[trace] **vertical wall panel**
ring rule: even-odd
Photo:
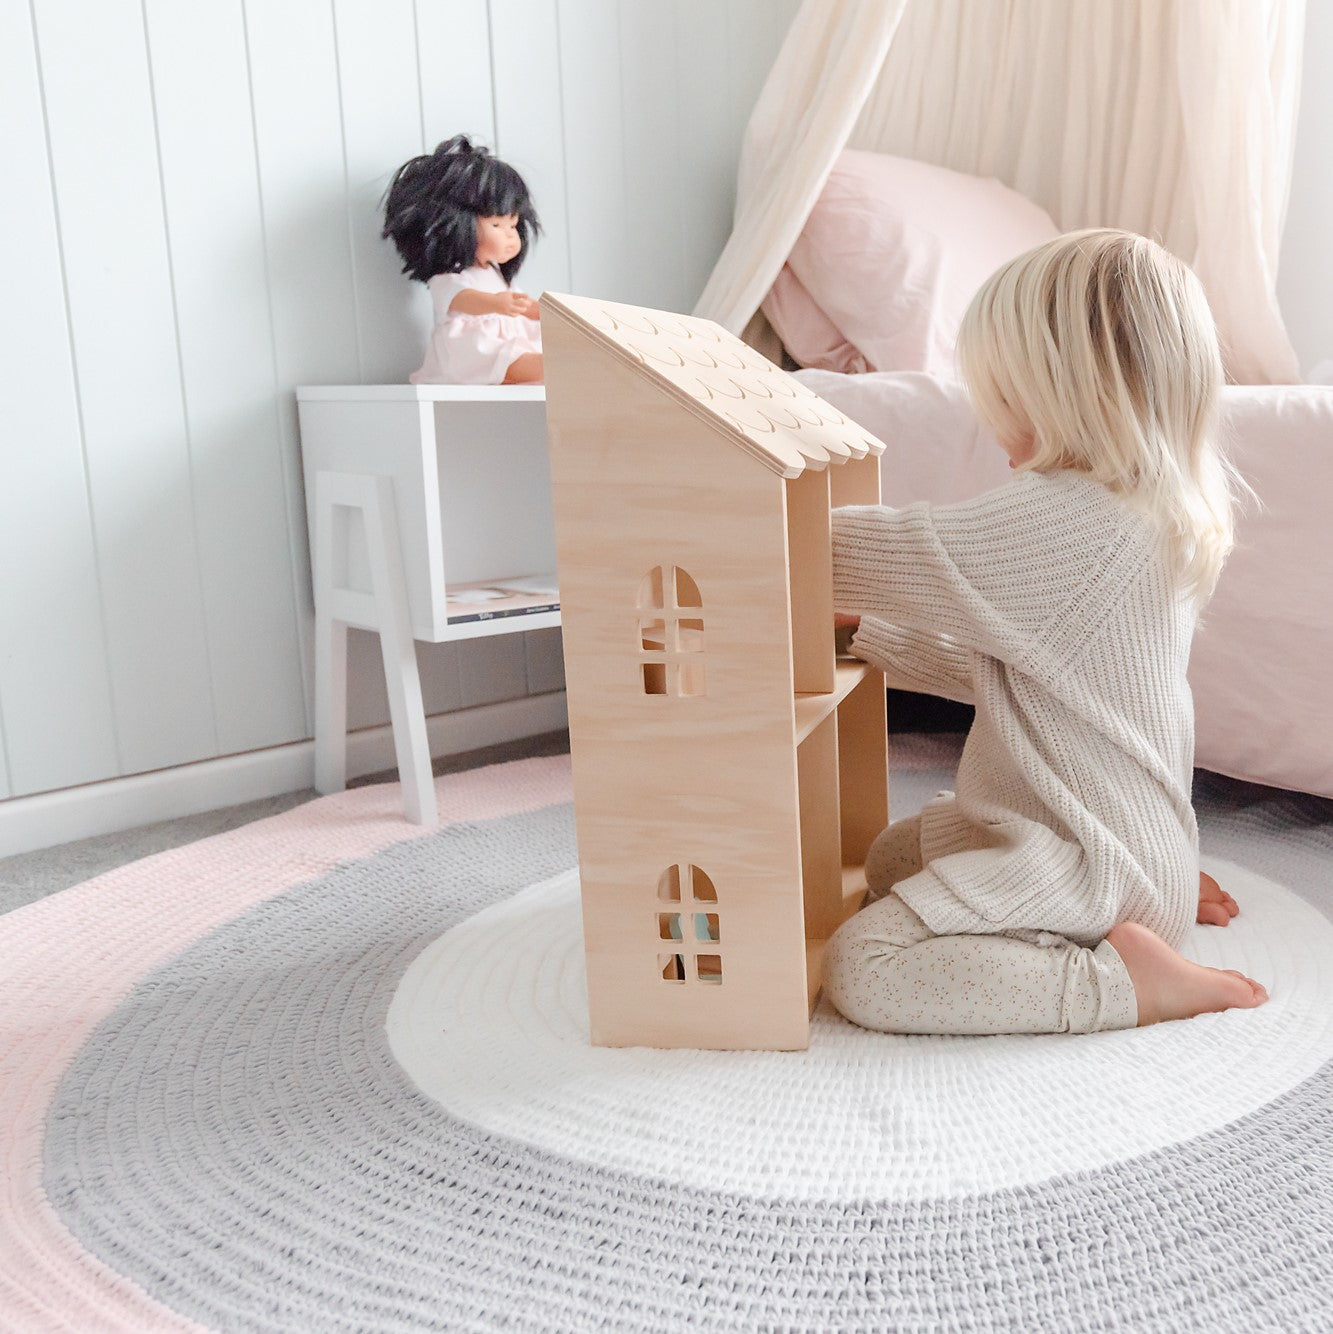
[[[239,4],[182,7],[176,0],[151,0],[145,4],[174,289],[218,744],[225,754],[304,737],[305,716],[277,410],[277,398],[243,18]]]
[[[692,311],[717,258],[730,235],[734,205],[739,129],[727,104],[729,47],[725,22],[720,31],[715,0],[676,0],[677,54],[677,122],[681,139],[680,157],[685,166],[687,204],[675,211],[683,272],[679,289],[682,311]],[[759,90],[757,85],[747,94],[751,103]]]
[[[301,384],[356,383],[359,377],[356,318],[333,14],[328,0],[286,0],[280,4],[251,1],[244,6],[254,135],[258,165],[265,275],[271,324],[288,527],[289,557],[295,584],[306,700],[306,736],[313,730],[313,608],[294,387]]]
[[[38,0],[36,23],[44,79],[56,199],[64,256],[121,763],[128,773],[165,767],[217,754],[172,293],[141,8],[131,0],[74,6],[52,0]]]
[[[565,689],[565,679],[561,630],[557,627],[527,632],[523,636],[526,658],[528,694],[540,694]]]
[[[468,650],[459,655],[460,685],[465,706],[470,707],[521,697],[527,693],[527,671],[522,636],[518,634],[503,634],[489,637],[479,637],[459,646]]]
[[[465,133],[492,148],[495,131],[489,56],[489,24],[486,0],[416,0],[418,59],[424,133],[423,140],[426,151],[455,134]]]
[[[465,133],[488,148],[495,146],[495,118],[489,52],[489,18],[486,0],[416,0],[417,53],[424,149],[428,151],[454,134]],[[418,646],[417,655],[427,713],[451,711],[464,706],[461,663],[476,660],[474,640],[453,644]],[[503,636],[516,642],[503,650],[511,655],[521,653],[521,636]],[[519,283],[527,282],[526,270]]]
[[[347,178],[347,207],[355,284],[361,380],[366,383],[400,383],[419,365],[431,324],[429,299],[422,285],[408,282],[399,272],[401,264],[390,242],[379,237],[383,222],[380,202],[396,166],[423,151],[422,118],[413,0],[334,0]]]
[[[565,137],[561,89],[562,33],[556,0],[490,0],[489,6],[495,123],[494,152],[523,174],[541,219],[543,232],[516,279],[515,286],[536,296],[545,290],[566,291],[570,286],[570,245],[565,174]],[[471,707],[526,694],[526,660],[520,635],[503,635],[461,642],[456,646],[461,706]]]
[[[735,128],[737,158],[740,139],[751,110],[799,5],[799,0],[728,0],[720,17],[725,30],[729,72],[726,91],[729,104],[728,118]]]
[[[544,290],[565,291],[569,289],[569,233],[567,220],[560,60],[566,37],[561,31],[555,0],[491,0],[492,66],[494,74],[496,111],[496,153],[522,173],[534,198],[545,231],[527,259],[515,285],[537,296]]]
[[[7,798],[13,794],[12,787],[9,776],[9,767],[7,755],[7,749],[3,719],[3,710],[0,708],[0,800]]]
[[[682,218],[693,210],[693,193],[682,169],[677,90],[677,35],[675,6],[671,4],[644,5],[622,0],[620,81],[622,86],[626,192],[625,197],[628,251],[634,275],[635,303],[667,310],[687,310],[691,304],[683,271]],[[710,26],[697,40],[714,41],[714,29]]]
[[[0,707],[5,717],[0,796],[62,787],[96,779],[118,768],[93,540],[35,46],[27,5],[0,6],[0,173],[10,202],[0,213],[0,250],[8,257],[3,318],[0,325],[0,615]]]
[[[632,303],[636,290],[636,268],[626,239],[631,226],[626,204],[626,172],[620,37],[620,0],[560,0],[562,110],[569,233],[570,289],[580,294]]]

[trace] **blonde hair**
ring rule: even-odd
[[[1248,490],[1217,445],[1219,395],[1224,376],[1215,325],[1200,282],[1185,264],[1148,238],[1120,230],[1091,229],[1066,233],[1014,259],[994,274],[977,293],[963,319],[957,346],[959,369],[981,419],[1005,442],[1033,441],[1033,453],[1016,471],[1077,468],[1154,518],[1177,559],[1182,586],[1202,604],[1210,596],[1233,542],[1233,510],[1238,493]]]

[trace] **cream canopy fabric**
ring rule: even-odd
[[[742,146],[734,230],[694,311],[738,334],[745,330],[786,260],[842,148],[892,153],[999,180],[1044,206],[1061,229],[1112,225],[1154,237],[1191,265],[1204,283],[1222,337],[1229,378],[1238,383],[1293,383],[1301,377],[1274,295],[1277,261],[1288,196],[1299,92],[1305,0],[828,0],[804,0],[756,105]]]

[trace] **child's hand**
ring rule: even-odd
[[[525,317],[535,321],[540,319],[540,309],[538,301],[530,296],[520,293],[525,303],[524,309],[520,313]]]
[[[520,292],[511,291],[495,294],[496,312],[502,315],[535,318],[528,313],[530,308],[535,306],[535,302],[527,294]]]
[[[860,624],[860,617],[835,613],[834,618],[835,642],[835,655],[841,657],[849,656],[851,652],[851,641]]]
[[[1238,906],[1232,897],[1224,892],[1213,878],[1201,871],[1197,917],[1197,923],[1224,926],[1229,924],[1230,919],[1239,913]]]

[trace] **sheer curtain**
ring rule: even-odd
[[[756,314],[844,146],[894,154],[998,179],[1042,205],[1062,229],[1112,225],[1152,236],[1193,266],[1204,284],[1219,326],[1229,377],[1237,383],[1295,382],[1300,372],[1275,299],[1276,265],[1289,188],[1300,78],[1305,0],[842,0],[804,0],[757,103],[742,148],[734,229],[694,312],[755,338],[763,317]]]

